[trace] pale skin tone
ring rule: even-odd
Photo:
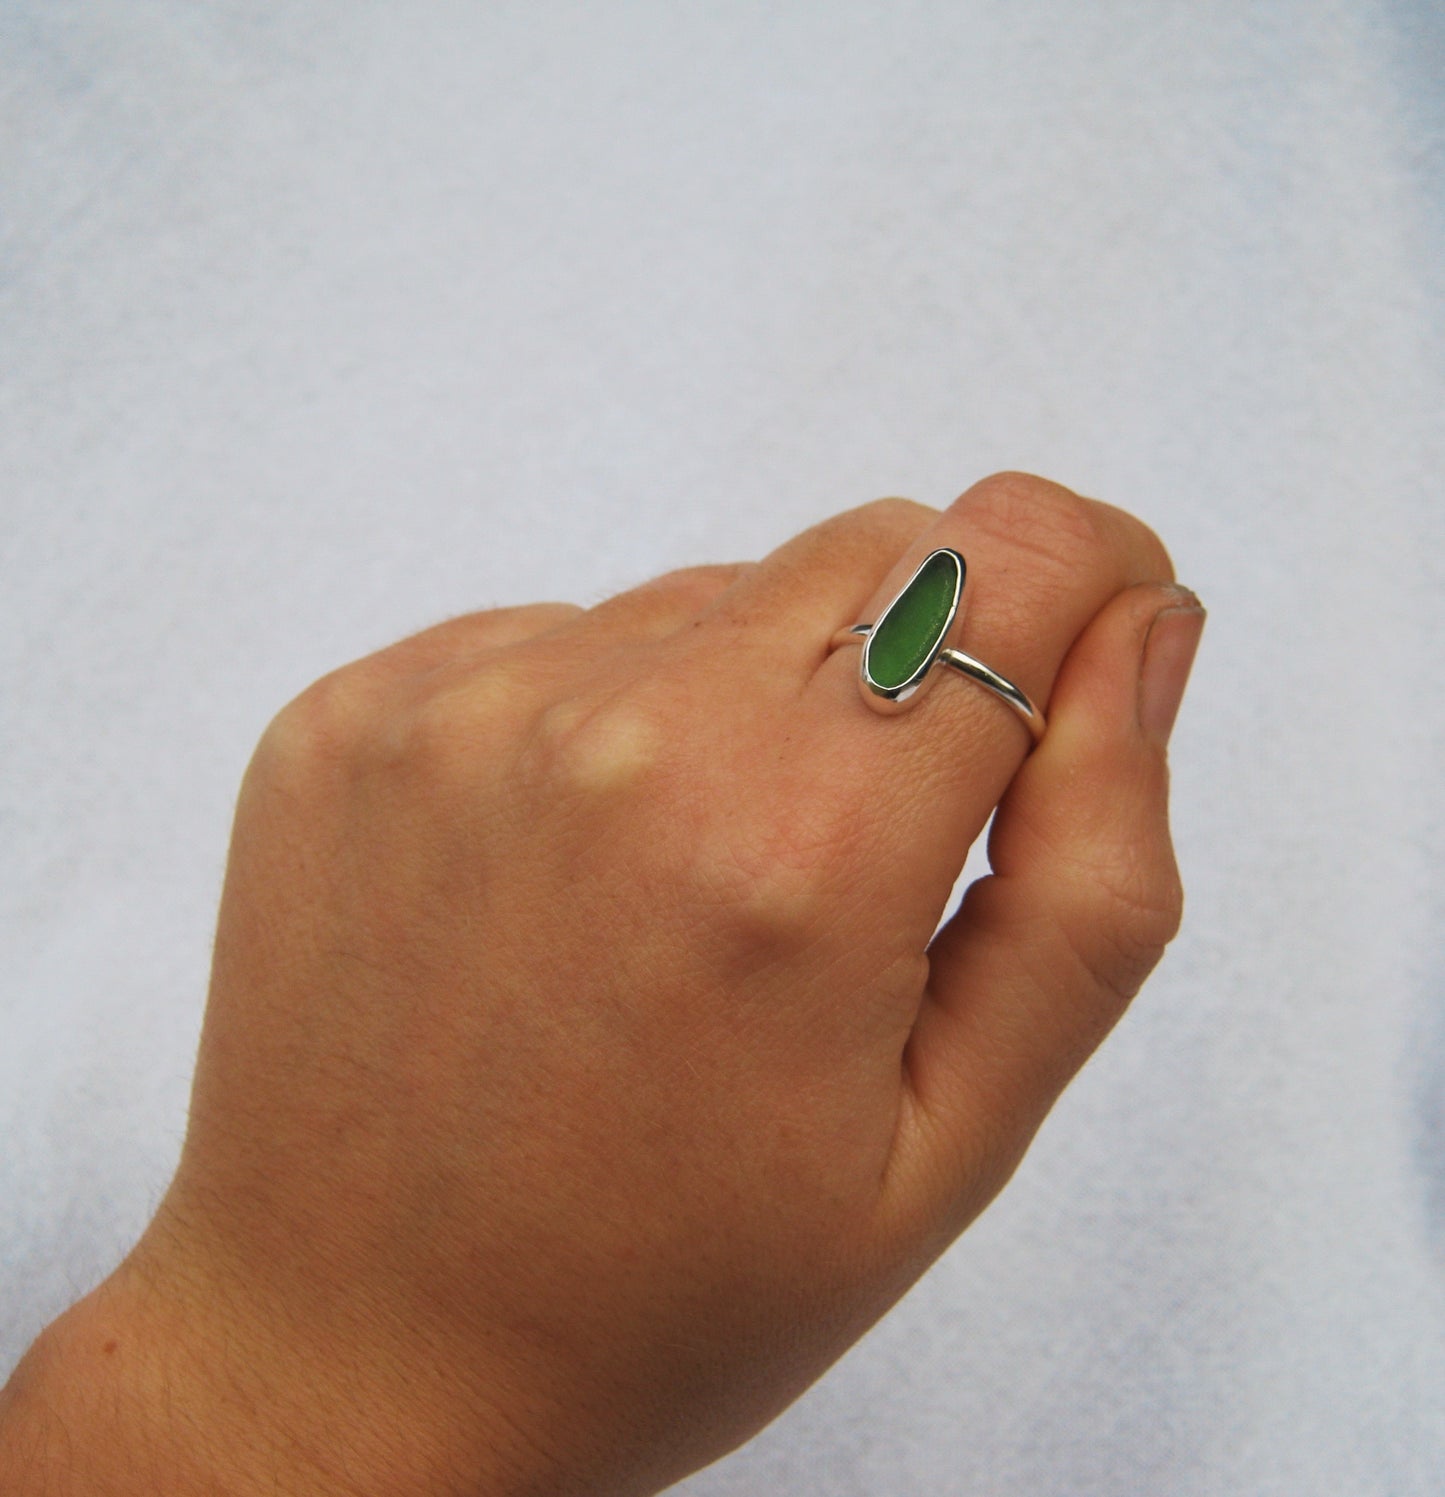
[[[239,796],[188,1133],[178,1172],[149,1230],[114,1275],[43,1333],[0,1398],[0,1489],[9,1494],[653,1494],[744,1442],[793,1400],[907,1289],[1000,1190],[1062,1088],[1115,1022],[1178,928],[1183,897],[1167,826],[1166,740],[1204,617],[1154,533],[1124,512],[1032,477],[1005,474],[977,485],[945,511],[887,500],[824,521],[759,562],[676,572],[585,611],[561,603],[456,618],[324,677],[281,711],[262,736]],[[827,649],[836,628],[874,616],[928,550],[946,543],[971,567],[963,646],[1011,676],[1049,711],[1040,746],[988,691],[951,675],[895,719],[871,713],[857,692],[857,648]],[[966,854],[997,804],[987,876],[929,944]]]

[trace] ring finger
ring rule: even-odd
[[[963,617],[951,628],[948,644],[971,653],[1021,687],[1042,710],[1069,645],[1114,594],[1139,582],[1173,580],[1169,554],[1148,526],[1121,510],[1031,476],[1007,474],[984,480],[964,494],[872,575],[844,577],[820,554],[793,609],[810,604],[820,642],[856,622],[873,623],[930,550],[947,545],[963,554],[968,569]],[[834,648],[813,670],[796,705],[806,720],[798,737],[831,789],[859,811],[873,865],[886,870],[878,896],[893,903],[892,918],[928,937],[972,844],[1029,748],[1029,731],[991,691],[950,671],[899,719],[871,711],[858,692],[859,647]],[[734,592],[766,582],[767,561]]]

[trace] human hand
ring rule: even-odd
[[[459,617],[330,674],[281,711],[260,742],[239,796],[187,1142],[173,1186],[127,1264],[43,1338],[1,1406],[17,1423],[82,1379],[130,1413],[177,1492],[218,1479],[227,1491],[652,1493],[737,1446],[786,1406],[887,1309],[1002,1187],[1059,1091],[1113,1024],[1177,928],[1182,898],[1167,827],[1165,742],[1203,618],[1155,535],[1128,515],[1034,478],[1006,474],[978,485],[945,512],[888,500],[824,521],[758,563],[677,572],[586,610],[552,603]],[[873,617],[929,549],[960,549],[971,568],[962,643],[1048,705],[1049,729],[1038,748],[991,693],[954,677],[899,719],[872,714],[858,697],[856,649],[827,650],[836,628]],[[996,805],[991,868],[929,945],[967,851]],[[130,1491],[101,1451],[94,1491]]]

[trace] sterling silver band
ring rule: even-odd
[[[1027,727],[1035,744],[1041,739],[1046,727],[1045,717],[1021,688],[975,657],[955,648],[943,647],[938,652],[933,663],[946,665],[986,687],[1011,707]],[[834,646],[868,637],[874,627],[870,624],[857,624],[841,632],[833,641]]]

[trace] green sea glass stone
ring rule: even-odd
[[[930,659],[945,635],[952,620],[963,583],[963,558],[951,550],[941,549],[932,553],[891,603],[872,631],[867,650],[867,673],[871,683],[884,691],[895,691],[911,680]]]

